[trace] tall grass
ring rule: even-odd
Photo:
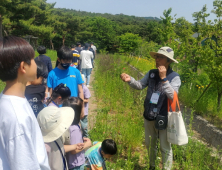
[[[96,118],[96,124],[90,132],[90,136],[93,141],[97,140],[101,141],[107,138],[112,138],[117,142],[118,148],[118,154],[113,158],[107,162],[108,169],[119,170],[121,169],[126,170],[134,170],[149,169],[149,164],[148,157],[145,145],[144,127],[143,120],[143,104],[146,93],[146,89],[140,91],[130,88],[128,84],[123,82],[120,78],[120,74],[124,72],[130,75],[136,79],[140,79],[141,77],[138,72],[132,69],[127,65],[127,61],[125,57],[117,55],[112,56],[98,56],[96,60],[95,80],[93,85],[98,103],[98,108]],[[212,150],[200,142],[189,137],[189,144],[182,146],[173,146],[174,160],[173,169],[179,170],[180,169],[188,170],[222,169],[222,168],[217,157],[211,156]],[[157,167],[156,169],[161,169],[160,151],[158,152]],[[146,69],[148,70],[153,68],[152,64]],[[192,130],[192,126],[190,126],[190,133]]]

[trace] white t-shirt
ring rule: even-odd
[[[93,59],[93,53],[91,51],[87,50],[82,50],[80,54],[81,64],[81,68],[85,68],[83,69],[88,68],[92,68],[92,64],[91,59]]]
[[[42,135],[36,118],[26,98],[17,97],[17,96],[6,95],[0,94],[0,170],[11,170],[9,169],[18,170],[51,170],[48,163],[48,159]]]
[[[92,47],[95,52],[97,50],[96,46],[92,45],[91,44],[91,49]]]

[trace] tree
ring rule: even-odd
[[[119,41],[119,52],[122,53],[132,54],[134,53],[135,55],[136,50],[137,52],[140,46],[141,48],[142,42],[143,42],[141,37],[138,34],[126,33],[122,35],[118,37],[117,37]]]

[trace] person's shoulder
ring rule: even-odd
[[[0,104],[0,115],[4,117],[5,120],[10,119],[9,123],[17,122],[20,124],[24,124],[30,121],[26,121],[28,120],[32,120],[34,116],[34,114],[26,98],[17,97],[17,96],[4,95],[1,97]],[[25,119],[27,120],[24,120]]]

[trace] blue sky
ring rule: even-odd
[[[192,13],[200,11],[205,3],[207,6],[209,14],[213,8],[213,0],[77,0],[47,0],[48,3],[56,2],[55,8],[65,8],[78,10],[90,12],[103,13],[118,14],[122,13],[126,15],[132,15],[136,16],[147,17],[151,16],[160,18],[160,16],[163,16],[163,11],[171,7],[172,9],[172,15],[177,14],[176,18],[185,17],[188,21],[193,22]],[[214,20],[216,18],[214,14],[211,13],[208,19]]]

